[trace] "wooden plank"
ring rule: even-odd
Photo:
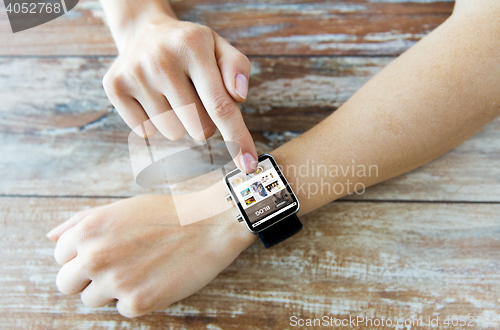
[[[396,55],[404,51],[444,21],[452,12],[453,2],[436,0],[424,1],[414,1],[408,0],[388,1],[350,0],[341,2],[289,1],[272,0],[259,3],[249,0],[228,3],[216,0],[186,0],[171,2],[180,19],[201,23],[211,27],[246,54],[251,55],[273,54],[304,55]],[[0,4],[0,55],[115,55],[116,51],[111,35],[103,20],[104,14],[98,0],[81,0],[75,9],[62,17],[38,27],[14,34],[12,33],[4,6]]]
[[[135,184],[129,162],[127,137],[130,132],[117,113],[112,111],[101,85],[101,78],[113,59],[107,58],[71,58],[0,58],[0,98],[2,102],[0,128],[0,171],[3,175],[0,194],[107,196],[129,196],[142,193],[164,191],[141,188]],[[268,152],[300,134],[330,114],[371,77],[389,62],[391,58],[321,58],[252,58],[253,70],[248,102],[243,106],[245,120],[255,138],[259,152]],[[362,199],[499,201],[500,178],[500,119],[493,122],[477,135],[441,158],[417,170],[367,190],[365,194],[356,198]]]
[[[443,324],[447,315],[456,317],[500,315],[499,291],[500,237],[492,234],[500,230],[500,204],[392,203],[342,202],[332,203],[303,218],[304,231],[272,249],[264,250],[257,242],[241,254],[239,258],[206,287],[194,295],[166,309],[131,321],[117,314],[114,304],[98,309],[85,308],[78,297],[60,295],[54,283],[59,268],[53,259],[54,244],[43,236],[47,231],[80,209],[108,203],[114,199],[0,198],[0,215],[3,226],[0,242],[0,291],[0,324],[7,329],[121,329],[125,328],[200,329],[281,329],[290,328],[290,317],[319,318],[325,315],[341,319],[359,316],[374,318],[424,318],[439,316],[440,326],[433,329],[450,329]],[[473,329],[495,329],[476,322]],[[429,329],[429,326],[416,326],[411,329]],[[371,327],[355,326],[350,329],[365,329]],[[375,329],[395,329],[381,326]]]
[[[2,100],[0,130],[16,133],[41,132],[46,130],[63,129],[77,128],[82,129],[99,119],[103,120],[108,116],[113,116],[109,112],[111,105],[106,96],[102,87],[102,78],[113,62],[113,58],[101,57],[59,57],[55,58],[0,58],[0,96]],[[251,130],[261,132],[306,131],[330,114],[375,74],[392,61],[393,58],[360,58],[352,57],[330,58],[326,57],[312,58],[258,58],[251,58],[252,68],[248,100],[242,107],[247,124]]]

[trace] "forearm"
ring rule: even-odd
[[[500,67],[497,62],[500,57],[500,23],[493,18],[487,22],[480,16],[469,16],[467,9],[464,15],[455,15],[376,75],[335,112],[309,131],[271,152],[291,185],[301,204],[299,216],[310,212],[334,200],[354,192],[354,188],[367,187],[402,174],[422,165],[443,154],[469,138],[500,114]],[[221,201],[226,192],[221,182],[210,196]],[[227,221],[236,223],[234,218],[238,211],[234,208],[225,213]],[[244,226],[234,226],[236,232],[248,232]]]
[[[307,213],[352,191],[358,182],[366,187],[402,174],[424,164],[455,147],[476,133],[500,113],[500,67],[497,62],[500,57],[500,23],[492,18],[486,23],[484,17],[463,12],[451,18],[409,50],[394,61],[373,78],[334,113],[314,128],[272,152],[294,189],[301,203],[300,215]],[[324,175],[325,169],[319,165],[326,165],[329,174]],[[369,172],[369,165],[375,166]],[[364,165],[366,172],[361,171]],[[354,174],[351,166],[355,166]]]
[[[127,39],[140,25],[144,23],[146,19],[150,20],[152,17],[159,16],[163,19],[169,17],[173,19],[177,19],[176,16],[167,0],[143,0],[139,1],[135,0],[100,0],[100,1],[105,13],[108,25],[117,46],[120,52]]]

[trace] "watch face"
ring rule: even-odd
[[[228,173],[225,177],[225,182],[231,193],[232,197],[251,231],[256,232],[260,231],[288,216],[298,211],[299,204],[294,194],[272,156],[266,154],[260,156],[258,165],[256,171],[250,174],[247,174],[237,169]]]

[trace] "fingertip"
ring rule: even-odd
[[[158,129],[157,128],[157,127],[149,120],[139,125],[132,129],[135,134],[142,138],[149,138],[155,135]]]
[[[172,141],[176,141],[184,137],[187,133],[186,129],[181,124],[173,127],[163,127],[158,129],[163,136],[167,139]]]
[[[172,141],[177,141],[184,137],[187,133],[188,132],[183,132],[185,133],[180,133],[176,135],[168,137],[165,137]]]
[[[257,168],[257,160],[255,156],[248,152],[243,154],[239,157],[239,161],[241,169],[247,173],[253,173]]]

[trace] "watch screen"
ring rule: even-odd
[[[243,173],[239,169],[229,173],[226,177],[226,183],[231,190],[236,203],[249,227],[252,231],[258,231],[273,224],[287,216],[296,212],[299,206],[296,198],[274,160],[271,156],[267,155],[259,156],[259,161],[256,171],[250,174]]]

